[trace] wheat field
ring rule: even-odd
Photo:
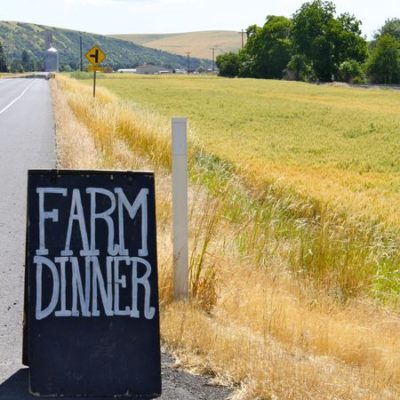
[[[196,138],[211,153],[232,163],[250,177],[261,177],[257,180],[260,185],[273,181],[285,187],[292,186],[298,193],[340,206],[344,205],[363,215],[384,217],[385,222],[400,224],[399,174],[400,170],[400,95],[399,91],[354,89],[345,87],[318,86],[301,83],[245,79],[221,79],[213,77],[201,77],[197,78],[175,77],[117,76],[99,81],[102,86],[107,88],[119,96],[154,110],[169,118],[176,114],[188,116]]]
[[[162,340],[164,347],[176,355],[182,366],[196,372],[212,374],[213,382],[233,386],[235,399],[396,399],[400,397],[400,369],[398,295],[397,220],[380,211],[378,202],[370,204],[370,188],[378,194],[386,184],[394,197],[397,190],[389,185],[390,177],[396,177],[396,167],[382,162],[374,153],[380,145],[387,151],[396,144],[395,130],[399,120],[395,113],[396,93],[386,92],[354,92],[360,104],[365,100],[371,107],[358,118],[345,112],[357,103],[353,98],[340,108],[334,98],[354,96],[347,88],[286,86],[298,110],[308,106],[310,119],[314,110],[329,105],[337,117],[326,116],[334,130],[329,134],[341,148],[331,147],[329,163],[316,152],[306,153],[306,132],[318,130],[306,121],[294,155],[280,146],[266,146],[254,127],[244,139],[245,125],[237,125],[239,116],[248,108],[253,109],[255,126],[262,117],[271,121],[264,125],[268,143],[280,137],[277,126],[290,130],[290,119],[270,114],[259,116],[255,111],[263,102],[239,97],[244,85],[257,85],[252,81],[242,84],[235,80],[174,80],[150,78],[106,79],[100,83],[112,90],[99,89],[95,102],[87,84],[59,76],[53,84],[56,117],[59,166],[67,168],[155,169],[156,180]],[[169,113],[184,114],[191,104],[190,127],[190,276],[191,302],[176,303],[172,298],[170,151]],[[334,158],[341,157],[348,139],[339,132],[353,122],[358,126],[368,126],[376,101],[386,113],[379,121],[376,143],[365,160],[372,166],[368,172],[355,163],[342,166]],[[269,101],[265,107],[272,111],[285,83],[259,83]],[[360,157],[362,144],[358,142],[346,152],[355,158]],[[316,134],[315,140],[309,139],[309,145],[321,146],[324,139]],[[224,131],[219,120],[230,118],[233,125]],[[390,147],[378,139],[387,132]],[[234,135],[235,129],[241,129],[243,135]],[[391,203],[381,192],[381,201]],[[272,163],[270,154],[280,155]],[[234,113],[230,101],[238,106]],[[223,112],[214,105],[223,104]],[[346,196],[353,201],[347,206]]]

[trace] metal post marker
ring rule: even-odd
[[[94,70],[94,74],[93,87],[93,96],[95,99],[96,91],[96,70]]]
[[[172,174],[173,216],[173,251],[174,273],[174,298],[183,300],[188,299],[188,202],[188,189],[187,166],[187,118],[172,118],[172,143],[173,153]]]

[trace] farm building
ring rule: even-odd
[[[166,69],[160,66],[153,65],[149,64],[146,64],[136,67],[136,73],[139,74],[155,74],[166,73]],[[170,72],[172,71],[167,71]]]
[[[45,55],[45,72],[58,72],[59,68],[59,58],[58,51],[53,47],[51,47],[46,50]]]

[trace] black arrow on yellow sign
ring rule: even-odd
[[[102,62],[106,57],[105,53],[103,52],[101,48],[97,46],[93,46],[85,55],[85,56],[89,62],[93,65],[96,65]]]
[[[97,64],[99,63],[99,51],[96,47],[94,54],[90,54],[89,57],[94,59],[94,63]]]

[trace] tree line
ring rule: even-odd
[[[230,52],[218,56],[216,62],[220,75],[230,77],[246,77],[270,79],[289,79],[312,82],[342,81],[352,83],[361,83],[396,84],[400,83],[400,18],[388,19],[375,35],[374,40],[368,43],[361,33],[361,21],[348,13],[337,15],[335,5],[329,1],[315,0],[303,4],[291,18],[280,16],[267,16],[264,26],[251,25],[247,29],[247,43],[238,53]]]
[[[11,72],[15,73],[26,72],[38,71],[43,69],[43,61],[31,56],[26,50],[22,51],[20,58],[13,59],[13,60],[9,66],[7,60],[1,41],[0,44],[0,72]]]

